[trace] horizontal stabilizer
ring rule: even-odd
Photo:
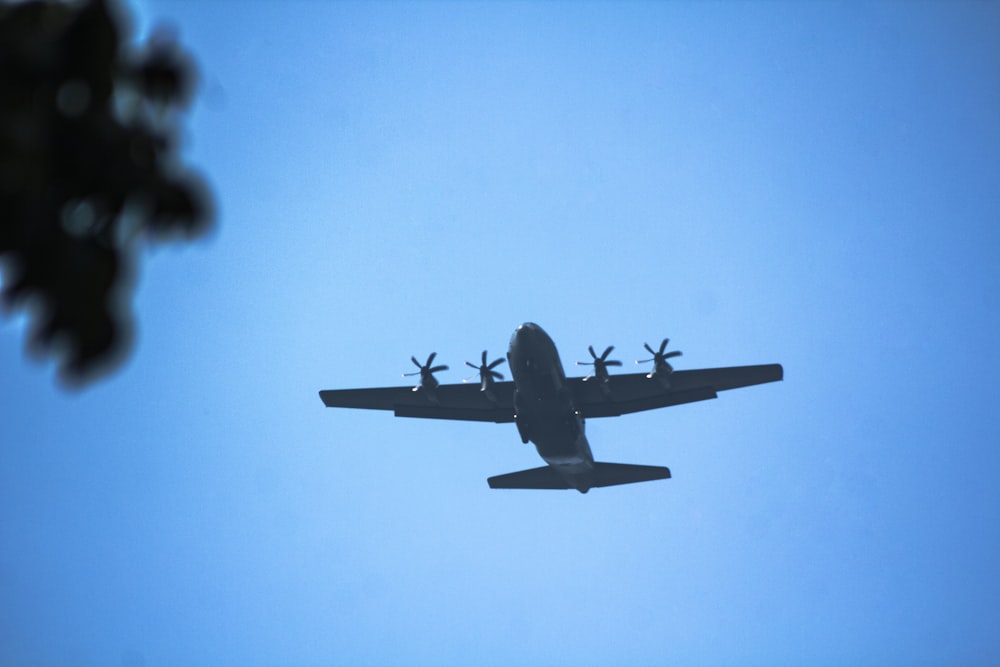
[[[672,476],[668,467],[654,466],[630,464],[606,463],[594,463],[594,469],[587,477],[590,487],[601,487],[664,479],[668,479]]]
[[[490,488],[523,489],[569,489],[574,487],[566,479],[549,466],[535,468],[496,476],[488,478]]]
[[[576,489],[582,492],[594,488],[671,478],[670,470],[666,467],[641,465],[595,462],[592,469],[583,473],[573,474],[562,474],[552,467],[546,466],[487,478],[490,488],[515,489]]]

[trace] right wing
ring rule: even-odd
[[[429,392],[422,389],[414,391],[412,386],[362,389],[325,390],[318,392],[326,407],[333,407],[390,410],[397,416],[491,422],[501,423],[514,421],[513,396],[513,382],[494,382],[489,393],[482,392],[479,384],[448,384],[440,385]]]
[[[674,371],[669,377],[669,387],[665,388],[656,377],[650,378],[644,373],[610,375],[606,395],[597,379],[570,378],[569,382],[574,394],[576,408],[585,418],[614,416],[716,398],[719,391],[783,380],[783,370],[780,364]]]

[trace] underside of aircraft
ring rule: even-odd
[[[433,364],[437,353],[432,353],[424,364],[411,357],[418,370],[404,375],[419,377],[417,385],[362,389],[324,390],[319,392],[324,405],[332,407],[390,410],[397,416],[507,423],[514,422],[524,443],[532,442],[546,466],[489,477],[490,488],[521,489],[575,489],[583,493],[593,488],[670,478],[668,467],[600,462],[595,461],[585,434],[585,419],[608,417],[716,398],[719,391],[783,380],[783,368],[776,364],[675,371],[668,360],[681,355],[680,351],[666,351],[668,340],[664,339],[657,351],[645,344],[651,358],[636,363],[653,363],[651,373],[609,374],[608,367],[620,367],[622,362],[608,358],[614,348],[610,345],[600,356],[590,347],[591,361],[576,363],[594,367],[591,376],[567,378],[554,343],[539,325],[529,322],[518,326],[511,338],[507,357],[488,362],[485,350],[480,365],[465,363],[478,370],[479,384],[440,384],[433,374],[449,367]],[[514,379],[507,382],[496,368],[507,361]]]

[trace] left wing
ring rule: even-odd
[[[503,423],[514,421],[513,397],[513,382],[493,382],[489,392],[481,391],[480,384],[442,384],[430,391],[422,389],[414,391],[412,386],[362,389],[325,390],[318,392],[326,407],[360,408],[393,411],[395,416],[460,420]]]
[[[719,391],[783,380],[783,370],[780,364],[674,371],[669,377],[669,386],[665,387],[656,376],[652,378],[643,373],[611,375],[603,391],[599,379],[568,378],[568,381],[574,394],[576,408],[584,418],[614,416],[703,400],[716,398]]]

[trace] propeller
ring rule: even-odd
[[[585,380],[595,376],[600,379],[606,381],[608,378],[608,367],[618,367],[622,366],[622,362],[618,360],[608,360],[608,357],[613,350],[615,346],[608,346],[600,356],[596,355],[593,346],[589,346],[588,349],[593,359],[593,362],[576,362],[577,365],[581,365],[594,366],[594,375],[588,376]]]
[[[413,389],[415,390],[419,388],[428,389],[432,389],[439,384],[433,375],[436,372],[446,370],[450,367],[446,365],[440,365],[432,367],[431,365],[437,354],[436,352],[432,352],[429,356],[426,363],[421,365],[415,357],[411,355],[411,360],[419,370],[415,372],[407,373],[402,374],[405,377],[420,375],[420,380],[419,385]]]
[[[487,350],[482,351],[482,363],[478,366],[470,362],[466,361],[466,365],[470,367],[478,370],[483,389],[485,389],[493,380],[504,380],[504,375],[492,369],[505,362],[505,359],[501,357],[487,364]],[[470,381],[475,375],[463,380],[466,382]]]
[[[655,373],[660,373],[664,375],[669,375],[673,370],[667,359],[674,358],[682,355],[681,351],[675,350],[664,353],[669,341],[666,337],[661,343],[659,350],[655,351],[645,342],[644,347],[649,353],[653,355],[651,359],[640,360],[636,360],[636,364],[654,362],[654,371],[647,377],[652,377]]]

